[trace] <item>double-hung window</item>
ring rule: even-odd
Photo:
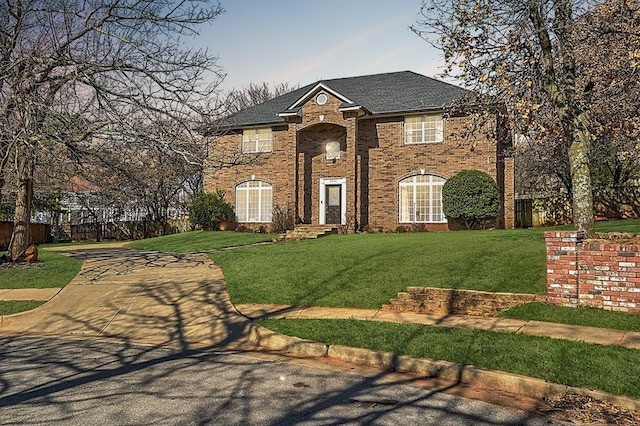
[[[430,114],[428,115],[406,116],[404,120],[404,140],[405,144],[434,143],[443,142],[443,114]]]
[[[238,222],[271,222],[272,218],[272,185],[263,181],[255,180],[242,183],[236,186],[236,214]]]
[[[442,189],[445,179],[431,175],[415,175],[399,181],[399,223],[438,223],[447,222],[442,210]]]
[[[265,128],[260,128],[244,129],[242,139],[242,149],[243,153],[251,153],[272,152],[272,132],[271,128],[267,127]]]

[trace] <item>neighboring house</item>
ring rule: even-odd
[[[514,226],[514,182],[513,159],[505,155],[511,144],[511,138],[497,109],[491,108],[489,122],[463,141],[460,136],[471,121],[471,117],[451,111],[452,102],[470,92],[463,89],[413,72],[406,71],[393,73],[319,81],[240,112],[227,118],[223,125],[227,132],[216,140],[216,151],[238,149],[248,156],[256,156],[258,160],[252,164],[219,169],[210,167],[205,170],[205,191],[224,190],[228,201],[234,205],[238,222],[251,227],[270,224],[274,206],[291,208],[299,222],[314,224],[340,224],[362,229],[369,228],[392,230],[417,224],[429,230],[447,230],[449,225],[442,211],[441,189],[445,181],[457,172],[466,169],[483,170],[495,179],[502,195],[502,210],[495,226],[510,228]]]

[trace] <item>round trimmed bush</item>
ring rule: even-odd
[[[463,223],[467,229],[476,229],[484,226],[485,222],[498,217],[500,206],[500,194],[495,180],[485,172],[474,170],[463,170],[446,181],[442,189],[443,212],[447,218]]]

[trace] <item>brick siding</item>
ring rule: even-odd
[[[626,244],[598,241],[585,241],[583,232],[546,232],[545,237],[547,248],[547,279],[548,303],[555,305],[572,307],[581,306],[596,307],[614,311],[640,313],[640,244]]]
[[[500,227],[514,227],[513,160],[502,156],[506,144],[486,135],[495,133],[496,119],[464,141],[459,137],[469,122],[469,117],[450,117],[445,120],[445,137],[442,143],[405,145],[403,139],[403,116],[381,118],[359,117],[354,113],[339,112],[341,101],[327,92],[329,100],[325,105],[317,105],[313,96],[302,106],[301,117],[286,124],[273,127],[273,152],[260,155],[257,163],[217,169],[213,160],[205,168],[205,191],[212,191],[219,187],[227,192],[226,199],[235,205],[235,186],[250,179],[263,180],[273,185],[273,203],[281,206],[288,205],[295,209],[295,215],[302,220],[315,224],[319,223],[319,183],[321,178],[346,178],[347,203],[346,212],[351,222],[394,231],[399,225],[411,225],[399,223],[398,184],[403,178],[421,173],[437,175],[446,179],[465,169],[482,170],[494,178],[502,192],[503,215],[495,223]],[[215,139],[212,156],[240,149],[242,136],[241,130]],[[341,141],[341,154],[338,160],[326,160],[324,156],[325,143],[331,140]],[[424,224],[427,230],[447,230],[447,223]]]

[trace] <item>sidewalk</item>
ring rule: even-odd
[[[49,301],[63,289],[59,288],[25,288],[23,289],[0,289],[0,301],[29,301],[33,300],[38,301]]]
[[[612,345],[635,349],[640,349],[640,332],[534,321],[476,316],[389,312],[378,309],[364,309],[317,307],[301,307],[285,305],[263,304],[236,304],[236,309],[250,319],[264,318],[297,319],[352,319],[415,324],[444,327],[477,329],[497,332],[518,333],[606,345]],[[34,300],[47,302],[60,292],[62,288],[0,289],[0,301],[23,301]]]
[[[221,270],[207,256],[196,254],[173,254],[123,248],[121,243],[55,247],[55,250],[84,261],[80,272],[62,289],[36,289],[0,290],[2,299],[19,300],[49,300],[45,304],[35,309],[11,315],[0,315],[0,333],[24,333],[40,335],[113,337],[130,341],[159,344],[177,344],[184,348],[212,345],[235,347],[254,346],[250,339],[252,330],[256,327],[245,317],[239,314],[229,300]]]
[[[300,307],[284,305],[252,304],[237,304],[235,308],[250,319],[265,318],[315,319],[353,319],[416,324],[456,328],[464,328],[503,332],[518,333],[606,345],[613,345],[636,349],[640,349],[640,332],[543,322],[489,317],[411,313],[400,313],[371,309],[332,308],[324,307]]]

